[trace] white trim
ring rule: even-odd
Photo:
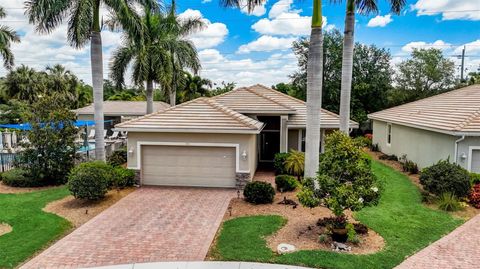
[[[480,146],[470,146],[469,149],[469,154],[467,158],[468,158],[468,165],[467,167],[469,172],[473,171],[472,170],[471,167],[472,169],[473,150],[480,150]]]
[[[301,152],[302,152],[302,133],[303,129],[298,129],[298,133],[297,150]]]
[[[112,130],[118,131],[139,132],[143,132],[147,133],[151,132],[160,133],[214,133],[237,134],[257,134],[262,131],[263,127],[257,130],[245,130],[223,129],[191,129],[187,128],[183,129],[170,129],[148,128],[144,128],[138,127],[134,128],[118,126],[116,125]]]
[[[386,145],[389,147],[391,147],[392,143],[393,129],[392,123],[387,123],[386,126]]]
[[[141,170],[141,147],[144,146],[181,146],[204,147],[231,147],[235,148],[236,152],[236,157],[235,155],[236,163],[236,173],[250,173],[250,170],[240,170],[240,145],[231,143],[208,143],[186,142],[163,142],[141,141],[137,141],[137,147],[136,151],[137,157],[137,167],[129,167],[130,169]]]

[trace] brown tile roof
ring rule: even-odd
[[[426,129],[430,129],[441,132],[454,133],[463,133],[480,132],[480,85],[474,85],[441,94],[413,102],[388,109],[367,115],[369,118],[403,125]]]
[[[293,108],[296,112],[289,116],[288,125],[294,127],[305,128],[306,124],[306,102],[303,101],[263,85],[258,84],[248,87],[251,91],[266,97],[284,105]],[[324,128],[339,128],[339,116],[336,114],[327,110],[323,109],[321,111],[321,126]],[[351,126],[358,129],[358,123],[351,121]]]
[[[131,131],[135,130],[150,131],[175,132],[200,132],[237,133],[259,133],[262,129],[264,124],[224,106],[212,99],[203,97],[154,113],[116,125],[115,128],[121,130],[123,129]]]
[[[146,101],[104,101],[104,114],[108,116],[142,116],[146,114]],[[78,115],[94,114],[94,108],[93,104],[88,105],[88,106],[72,111]],[[154,111],[162,110],[171,106],[163,102],[158,101],[154,103]]]

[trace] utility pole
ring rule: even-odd
[[[464,82],[464,72],[465,56],[465,51],[466,47],[464,46],[462,50],[461,61],[461,82]]]

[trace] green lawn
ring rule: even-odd
[[[0,237],[0,268],[11,268],[26,260],[39,250],[46,246],[48,243],[62,235],[71,227],[68,221],[54,214],[43,212],[42,208],[52,201],[57,200],[69,195],[68,190],[64,187],[60,187],[47,190],[20,194],[0,194],[0,222],[6,223],[13,227],[13,231]]]
[[[299,265],[326,268],[391,268],[403,261],[405,257],[414,253],[446,234],[461,224],[463,220],[455,219],[446,213],[430,209],[421,205],[421,197],[417,187],[413,185],[407,177],[389,167],[374,161],[373,166],[374,172],[384,184],[384,192],[378,206],[364,209],[356,214],[356,218],[380,234],[386,241],[385,249],[375,254],[363,255],[346,254],[323,251],[301,251],[290,254],[279,256],[271,251],[262,237],[273,233],[282,227],[285,220],[278,216],[264,216],[242,217],[225,222],[213,252],[215,257],[220,260],[235,260],[264,262]]]

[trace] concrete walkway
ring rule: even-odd
[[[479,214],[446,236],[405,260],[403,263],[395,268],[399,269],[427,268],[458,269],[480,268],[480,215]]]
[[[258,263],[240,262],[159,262],[157,263],[129,264],[103,267],[94,267],[100,269],[155,269],[159,268],[164,269],[310,269],[305,267],[271,264]]]

